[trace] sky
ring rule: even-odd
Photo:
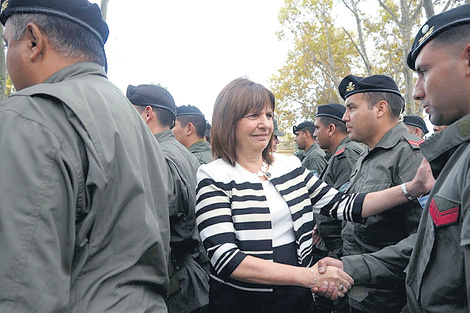
[[[214,102],[218,94],[226,84],[238,77],[246,77],[269,88],[269,78],[283,66],[289,47],[287,43],[277,40],[276,31],[281,29],[277,19],[284,0],[148,0],[109,0],[107,18],[110,31],[110,35],[105,47],[108,59],[108,78],[125,93],[127,86],[154,83],[165,87],[173,96],[177,106],[192,104],[198,107],[210,122]],[[101,1],[91,1],[99,4]]]
[[[198,107],[210,123],[215,99],[224,86],[234,79],[240,77],[246,77],[269,88],[269,78],[277,73],[285,63],[290,43],[277,39],[276,32],[282,29],[278,21],[278,14],[285,0],[131,0],[109,0],[107,18],[110,34],[105,47],[108,59],[108,78],[125,93],[128,85],[159,84],[167,89],[173,96],[177,106],[192,104]],[[336,7],[337,21],[348,28],[355,27],[354,20],[343,7]],[[101,0],[90,0],[100,5]],[[429,129],[433,126],[427,120]]]

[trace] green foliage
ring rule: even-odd
[[[284,29],[277,34],[281,39],[290,40],[294,47],[288,54],[285,66],[281,69],[271,79],[271,88],[275,94],[277,101],[277,115],[281,123],[289,127],[303,120],[313,120],[317,105],[341,101],[337,91],[338,79],[349,74],[352,65],[360,64],[358,53],[344,31],[340,28],[334,25],[334,19],[332,13],[333,0],[320,1],[316,0],[307,1],[287,0],[279,15],[279,20]],[[365,70],[359,66],[355,72],[360,74]]]

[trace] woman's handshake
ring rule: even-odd
[[[339,260],[331,258],[325,258],[310,268],[312,280],[312,285],[310,288],[312,292],[334,300],[345,295],[351,288],[354,283],[354,279],[342,270],[342,262]]]

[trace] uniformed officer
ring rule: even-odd
[[[1,102],[0,113],[0,312],[167,312],[165,301],[168,285],[169,223],[166,189],[168,177],[160,146],[123,93],[106,78],[104,44],[108,37],[108,28],[97,5],[84,0],[2,0],[0,19],[5,26],[3,37],[8,48],[6,66],[17,92]]]
[[[350,140],[346,129],[346,125],[342,118],[345,112],[346,108],[342,105],[334,103],[317,107],[317,112],[315,116],[315,123],[316,129],[314,135],[317,139],[318,145],[332,154],[327,166],[321,175],[321,179],[338,190],[345,192],[349,186],[350,175],[363,148],[359,143]],[[330,256],[338,257],[342,256],[341,223],[337,220],[330,219],[325,216],[316,218],[318,231],[330,253]]]
[[[350,140],[347,132],[346,125],[342,118],[346,110],[345,106],[336,103],[333,103],[317,107],[317,112],[315,116],[315,130],[314,134],[321,149],[326,150],[332,155],[328,162],[327,166],[321,175],[321,179],[330,185],[343,192],[347,190],[349,186],[350,175],[363,148],[359,143]],[[341,221],[329,218],[320,214],[315,214],[314,243],[316,238],[321,238],[325,244],[327,255],[337,258],[342,257],[342,242],[341,235],[342,225]],[[345,303],[331,303],[323,301],[316,296],[317,312],[345,311],[349,313],[349,309]]]
[[[277,147],[279,143],[280,142],[278,137],[286,136],[285,135],[285,133],[279,130],[278,126],[278,122],[276,118],[273,118],[273,123],[274,127],[273,134],[273,152],[277,152]]]
[[[404,124],[408,127],[409,131],[409,133],[414,134],[418,137],[422,139],[423,139],[425,135],[429,132],[426,126],[426,124],[422,117],[418,116],[404,116],[403,119]]]
[[[382,285],[406,275],[407,308],[402,311],[415,313],[430,312],[452,312],[461,313],[469,311],[470,295],[470,157],[470,4],[466,4],[432,17],[419,29],[408,57],[408,66],[419,73],[413,95],[415,99],[420,100],[434,125],[449,125],[447,128],[429,139],[420,146],[425,157],[430,161],[434,174],[437,178],[436,183],[430,194],[416,234],[392,246],[372,254],[344,257],[342,263],[334,259],[322,260],[322,266],[328,264],[340,267],[353,276],[357,284]]]
[[[177,140],[185,146],[189,151],[195,155],[200,164],[206,164],[212,161],[212,156],[210,144],[205,140],[204,135],[206,128],[206,122],[205,117],[197,107],[190,105],[182,106],[177,108],[177,112],[176,123],[173,131]]]
[[[176,106],[172,95],[164,88],[154,85],[143,85],[135,86],[129,85],[126,94],[128,98],[140,114],[159,143],[168,166],[169,176],[168,192],[171,234],[170,247],[170,290],[167,302],[169,313],[178,313],[191,312],[208,304],[209,286],[209,278],[206,272],[194,259],[198,255],[201,244],[196,227],[195,215],[196,187],[196,175],[199,163],[192,153],[177,141],[171,129],[175,125],[176,111]]]
[[[407,127],[398,119],[404,107],[404,101],[394,80],[386,75],[375,75],[363,78],[350,75],[343,79],[339,86],[339,92],[345,100],[346,111],[343,117],[350,139],[364,143],[367,147],[358,160],[351,177],[348,193],[376,191],[399,185],[411,179],[415,174],[423,158],[419,149],[420,138],[408,133]],[[343,255],[353,255],[377,251],[387,246],[395,244],[417,230],[421,211],[421,207],[417,201],[413,201],[371,217],[363,224],[345,223],[342,231],[343,247]],[[402,309],[406,300],[402,281],[401,284],[387,286],[367,287],[361,286],[353,288],[348,295],[352,312],[375,312],[379,306],[383,313],[396,313]]]
[[[314,135],[315,129],[315,124],[311,121],[305,121],[296,126],[293,127],[293,132],[295,135],[295,141],[299,149],[305,150],[301,159],[302,165],[308,169],[317,176],[321,176],[320,175],[328,163],[325,158],[325,152],[320,148],[316,142]]]

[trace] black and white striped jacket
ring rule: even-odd
[[[236,288],[251,291],[272,291],[272,286],[260,285],[233,280],[229,277],[246,255],[249,255],[267,260],[273,260],[271,218],[267,200],[261,182],[256,174],[250,173],[238,164],[233,167],[220,158],[208,164],[200,166],[197,176],[198,181],[196,211],[198,228],[212,265],[212,278]],[[275,154],[275,161],[269,168],[272,183],[287,203],[292,215],[298,261],[301,266],[312,266],[312,247],[313,213],[321,213],[332,217],[350,221],[361,222],[362,205],[365,194],[347,195],[339,192],[326,184],[301,165],[297,157]]]

